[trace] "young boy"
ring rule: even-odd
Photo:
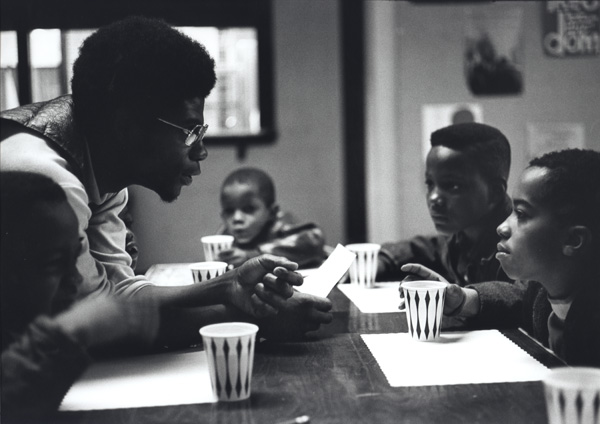
[[[2,377],[1,394],[3,419],[42,418],[56,410],[69,388],[90,362],[89,348],[115,346],[116,343],[152,342],[158,330],[158,313],[155,306],[147,301],[117,301],[111,296],[98,296],[73,304],[81,278],[76,268],[76,261],[81,247],[76,217],[62,189],[47,177],[37,174],[21,172],[2,172],[0,177],[1,215],[1,261],[0,288],[2,355]]]
[[[531,161],[522,176],[513,196],[513,212],[497,229],[501,238],[496,256],[507,274],[513,279],[530,280],[524,301],[523,327],[570,365],[600,366],[600,152],[588,150],[571,149],[546,154]]]
[[[233,235],[235,239],[233,248],[220,253],[219,259],[237,267],[250,258],[266,253],[281,256],[298,263],[300,267],[319,266],[327,256],[322,231],[313,223],[298,224],[292,215],[281,211],[275,201],[275,188],[271,177],[265,172],[259,169],[247,167],[232,172],[223,182],[221,192],[221,202],[223,226],[218,233]]]
[[[504,273],[494,256],[498,239],[495,229],[510,213],[510,200],[506,192],[510,163],[510,146],[505,136],[496,128],[478,123],[459,123],[437,130],[431,134],[431,147],[426,160],[425,182],[427,187],[427,203],[430,215],[439,234],[435,236],[420,236],[401,242],[383,244],[379,254],[377,279],[382,280],[400,280],[414,273],[425,279],[432,272],[452,283],[447,297],[445,311],[448,316],[458,315],[465,308],[476,311],[483,306],[490,311],[513,310],[518,307],[522,292]],[[466,324],[464,318],[443,321],[447,327],[460,327]],[[486,327],[492,324],[479,318],[477,323],[471,321],[470,326]],[[406,266],[414,261],[422,266]],[[493,280],[494,284],[478,285]]]

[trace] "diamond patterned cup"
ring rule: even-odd
[[[588,367],[561,367],[553,370],[543,381],[549,424],[600,424],[600,369]]]
[[[352,263],[349,271],[351,283],[367,288],[371,288],[374,286],[377,269],[377,256],[381,246],[375,243],[357,243],[353,244],[349,244],[345,246],[347,249],[356,254],[356,258]]]
[[[431,341],[439,338],[442,321],[445,296],[445,291],[448,284],[444,282],[420,280],[401,283],[405,298],[406,316],[409,332],[414,340],[425,341]]]
[[[248,399],[251,393],[251,383],[254,355],[255,337],[259,327],[251,323],[236,322],[207,325],[199,329],[207,356],[213,390],[219,401],[236,401]]]
[[[198,283],[206,281],[221,275],[227,271],[228,265],[226,262],[212,261],[202,262],[194,263],[190,264],[190,268],[193,276],[194,283]]]
[[[214,261],[218,260],[218,256],[220,252],[224,250],[231,249],[234,241],[234,237],[230,235],[211,235],[207,236],[201,237],[201,242],[203,246],[204,255],[206,261]]]

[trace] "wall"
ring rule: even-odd
[[[154,263],[186,262],[202,260],[200,236],[214,233],[220,224],[219,192],[220,184],[230,171],[241,165],[257,166],[269,172],[275,180],[278,200],[283,209],[293,210],[300,219],[313,220],[321,225],[330,244],[342,241],[344,224],[343,199],[341,121],[341,80],[339,50],[339,7],[337,1],[307,0],[273,0],[275,97],[276,106],[275,110],[279,136],[275,144],[249,149],[244,163],[237,161],[234,148],[209,147],[209,158],[201,164],[202,172],[191,187],[184,187],[181,197],[173,204],[163,204],[154,193],[139,187],[131,188],[134,229],[139,240],[141,253],[138,270],[144,270]]]
[[[502,2],[450,5],[376,1],[366,3],[367,48],[369,52],[367,71],[368,91],[368,186],[369,194],[368,225],[370,241],[379,242],[399,239],[422,233],[434,232],[425,204],[424,169],[421,148],[421,105],[432,103],[478,102],[482,105],[484,122],[497,127],[505,133],[512,145],[512,168],[509,191],[527,162],[526,127],[528,123],[579,122],[585,125],[586,147],[600,150],[600,121],[598,116],[600,85],[600,57],[563,59],[545,57],[541,47],[541,2]],[[524,73],[524,93],[519,96],[473,97],[465,84],[463,69],[464,38],[467,14],[486,10],[493,14],[517,7],[523,11]]]

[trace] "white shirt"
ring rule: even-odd
[[[77,267],[84,280],[79,292],[81,297],[92,293],[113,293],[131,295],[150,283],[142,276],[136,276],[131,268],[131,259],[125,250],[125,242],[126,232],[125,225],[118,215],[127,203],[128,195],[127,189],[101,196],[92,169],[88,151],[85,155],[86,169],[91,170],[83,178],[83,182],[78,179],[69,163],[59,154],[45,138],[28,133],[18,133],[8,137],[0,143],[0,170],[5,171],[22,171],[42,174],[49,177],[62,187],[66,194],[68,202],[77,216],[82,247],[77,263]]]

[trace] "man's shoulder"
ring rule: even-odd
[[[4,171],[13,171],[34,172],[43,174],[48,176],[60,184],[68,183],[75,184],[79,184],[79,180],[73,171],[67,159],[61,151],[53,147],[49,141],[42,135],[26,131],[15,131],[8,135],[0,144],[0,149],[1,153],[0,157],[1,169]]]

